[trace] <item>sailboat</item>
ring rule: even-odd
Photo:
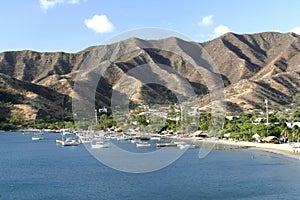
[[[38,132],[34,132],[34,135],[32,137],[32,141],[35,141],[44,139],[43,133],[40,131]],[[34,120],[34,131],[36,131],[36,123]]]
[[[110,144],[109,140],[107,140],[103,138],[94,138],[91,142],[91,148],[95,149],[102,148],[107,148],[111,145]]]
[[[41,140],[44,139],[43,135],[40,131],[39,133],[34,133],[34,136],[32,138],[33,141]]]
[[[63,142],[62,140],[62,145],[65,146],[77,146],[79,144],[78,140],[75,139],[77,138],[71,137],[67,137]]]
[[[64,146],[75,146],[79,145],[79,141],[77,137],[73,132],[68,129],[61,129],[60,131],[61,135],[61,139],[56,139],[56,144],[60,144]]]

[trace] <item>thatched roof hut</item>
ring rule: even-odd
[[[279,139],[275,136],[269,136],[261,140],[264,142],[269,143],[274,143],[278,144],[279,143]]]
[[[255,134],[251,137],[253,138],[257,141],[260,142],[261,140],[261,136],[260,135],[256,133],[257,134]]]

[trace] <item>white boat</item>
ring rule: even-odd
[[[76,134],[78,136],[80,144],[81,143],[90,143],[93,137],[94,138],[99,138],[104,136],[104,133],[102,133],[91,131],[81,131]]]
[[[56,139],[56,144],[62,144],[63,142],[63,140]]]
[[[63,135],[71,135],[69,134],[73,135],[75,133],[70,132],[72,131],[68,129],[60,129],[60,133]]]
[[[62,145],[65,146],[77,146],[79,143],[76,139],[72,137],[70,137],[66,138],[63,142],[62,140]]]
[[[91,141],[90,137],[86,136],[79,136],[81,144],[82,143],[90,143]]]
[[[154,136],[150,138],[150,140],[155,141],[160,141],[161,139],[161,137],[158,137]]]
[[[91,141],[91,136],[90,135],[86,133],[85,134],[81,133],[83,134],[78,134],[79,140],[81,143],[90,143]]]
[[[150,143],[144,142],[139,142],[141,143],[136,143],[136,147],[149,147],[152,145]]]
[[[132,138],[131,143],[133,143],[133,144],[141,141],[142,140],[133,139]]]
[[[32,138],[33,141],[41,140],[45,138],[43,137],[42,133],[35,133],[33,137]]]
[[[111,145],[110,144],[108,140],[98,139],[93,139],[91,142],[91,148],[95,149],[102,148],[107,148]]]
[[[189,144],[180,144],[177,146],[181,149],[195,148],[195,145]]]
[[[183,141],[177,141],[175,142],[174,143],[174,144],[181,145],[185,145],[187,143]]]
[[[106,139],[115,139],[119,138],[115,135],[109,134],[110,135],[104,134]],[[103,138],[103,135],[101,135],[99,136]]]
[[[130,136],[122,135],[118,137],[117,136],[117,141],[127,141],[132,139]]]

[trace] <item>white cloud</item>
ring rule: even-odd
[[[223,25],[220,25],[216,27],[213,32],[213,37],[218,37],[222,35],[231,31],[227,26]]]
[[[291,29],[290,32],[296,33],[296,34],[300,35],[300,27],[295,27]]]
[[[202,26],[209,26],[213,24],[213,19],[214,15],[209,15],[202,18],[202,19],[198,24]]]
[[[63,2],[63,0],[40,0],[40,3],[43,10],[45,11],[50,8],[55,6],[55,5]]]
[[[57,5],[58,4],[66,3],[67,4],[79,4],[79,0],[41,0],[39,1],[41,6],[44,11],[47,11],[48,9],[53,7]]]
[[[87,27],[87,28],[91,29],[97,33],[105,33],[113,31],[114,27],[112,23],[110,22],[106,16],[107,15],[94,15],[92,19],[88,19],[84,20],[84,22]]]
[[[68,0],[67,3],[70,4],[79,4],[79,0]]]

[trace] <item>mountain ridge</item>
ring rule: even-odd
[[[192,62],[202,65],[201,71],[215,73],[213,68],[200,62],[201,57],[199,53],[203,47],[214,65],[221,75],[225,84],[226,100],[229,110],[240,112],[245,110],[258,108],[262,109],[264,105],[263,101],[265,98],[270,99],[270,105],[274,110],[279,109],[292,103],[294,94],[299,93],[300,79],[300,36],[293,33],[264,32],[253,34],[242,34],[229,33],[210,41],[202,43],[187,41],[174,37],[158,40],[145,40],[137,38],[133,38],[110,44],[89,47],[76,53],[54,52],[38,52],[29,50],[17,51],[9,51],[0,53],[0,91],[2,108],[12,111],[16,110],[16,105],[26,105],[31,108],[32,113],[27,116],[32,116],[40,110],[45,114],[59,116],[63,114],[70,114],[71,109],[72,88],[74,84],[74,80],[82,65],[90,54],[95,50],[99,52],[98,62],[109,60],[114,61],[109,68],[104,79],[99,81],[96,94],[96,107],[109,106],[109,99],[114,86],[123,74],[139,65],[154,63],[170,66],[186,78],[198,95],[205,96],[209,91],[201,74],[195,73]],[[165,96],[160,94],[169,94],[154,86],[145,86],[144,91],[146,95],[141,94],[142,90],[137,92],[135,101],[142,102],[143,98],[151,97],[151,95],[158,95],[158,100],[162,100]],[[199,105],[204,109],[209,107],[209,98],[204,98]],[[162,49],[152,49],[157,46],[172,48],[181,55]],[[25,95],[20,99],[19,94],[25,93],[36,94],[38,101]],[[53,93],[53,99],[46,95],[45,91]],[[5,100],[3,96],[10,96],[11,101]],[[182,55],[190,57],[189,61],[185,60]],[[11,111],[4,113],[10,115]],[[125,56],[123,52],[129,52]],[[14,103],[15,98],[18,102]]]

